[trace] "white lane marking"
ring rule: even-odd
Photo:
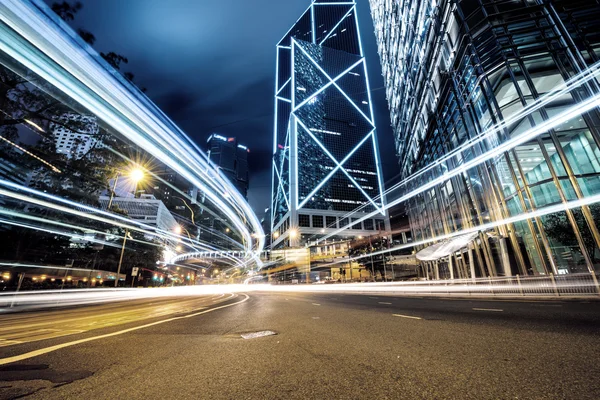
[[[224,299],[220,299],[220,297],[224,296],[226,294],[224,294],[215,300],[211,302],[213,303],[220,302],[224,300],[226,300],[235,296],[234,295],[233,293],[230,294],[232,295]]]
[[[393,303],[387,302],[378,302],[378,304],[386,305],[390,305]]]
[[[503,312],[503,309],[499,309],[483,308],[472,308],[472,310],[477,311],[484,311],[499,312]]]
[[[393,316],[405,318],[421,320],[422,318],[420,317],[412,316],[397,314],[392,314]]]
[[[130,328],[123,330],[93,337],[86,338],[70,342],[60,344],[37,350],[15,356],[0,359],[0,365],[9,364],[52,352],[64,348],[88,342],[119,335],[146,328],[165,323],[193,317],[236,305],[240,304],[248,300],[250,296],[243,294],[246,297],[243,300],[233,303],[217,307],[207,310],[183,316],[174,317],[168,319]]]
[[[312,303],[312,305],[319,306],[322,304],[316,303]]]

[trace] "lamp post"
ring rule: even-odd
[[[116,189],[117,184],[120,174],[118,171],[117,174],[115,177],[114,183],[113,186],[111,190],[110,198],[108,203],[107,210],[109,210],[111,209],[114,196]]]
[[[135,167],[130,170],[129,176],[133,181],[135,185],[133,195],[134,193],[134,199],[137,190],[137,186],[140,181],[144,178],[144,173],[142,169],[138,167]],[[129,236],[129,232],[128,228],[126,228],[119,260],[116,278],[115,279],[115,288],[118,287],[120,271],[121,270],[127,238]],[[117,173],[111,194],[107,210],[111,208],[114,195],[116,189],[117,181],[119,177],[119,173]]]
[[[118,287],[119,277],[123,259],[125,247],[127,239],[129,232],[128,228],[126,228],[121,251],[120,256],[117,273],[115,280],[115,287]]]
[[[128,174],[129,178],[135,183],[133,194],[136,198],[137,187],[139,182],[145,178],[145,174],[142,168],[136,166],[131,168]],[[113,200],[115,196],[116,189],[119,177],[122,175],[120,170],[118,170],[114,181],[113,188],[112,186],[109,202],[106,210],[110,210],[112,206]]]

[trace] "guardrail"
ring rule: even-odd
[[[523,277],[518,276],[504,277],[425,281],[398,282],[386,283],[372,283],[341,285],[339,286],[361,286],[365,292],[387,292],[399,294],[406,294],[421,295],[425,294],[436,295],[449,295],[495,297],[573,297],[582,296],[600,297],[600,287],[598,283],[598,276],[590,273],[579,273],[581,274],[531,276]]]

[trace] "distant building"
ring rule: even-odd
[[[128,218],[156,227],[161,230],[174,232],[178,224],[173,216],[166,207],[162,201],[157,199],[153,195],[143,194],[138,198],[128,197],[113,197],[112,205],[124,210],[127,214]],[[110,200],[109,196],[101,196],[99,200],[102,209],[106,209]]]
[[[221,171],[238,190],[246,200],[249,181],[248,158],[249,149],[245,146],[239,143],[236,138],[232,137],[228,138],[218,134],[211,134],[207,141],[207,153],[211,162],[218,167]]]
[[[54,137],[56,150],[57,153],[65,154],[69,159],[73,157],[79,158],[86,155],[97,143],[97,138],[95,137],[99,132],[99,127],[96,116],[88,115],[82,115],[75,113],[66,113],[50,124],[50,129]]]
[[[161,163],[152,168],[152,184],[144,188],[145,193],[150,194],[162,201],[168,209],[173,210],[178,214],[187,218],[191,218],[192,216],[186,204],[189,205],[194,204],[197,196],[197,189],[194,189],[187,180],[171,168]]]
[[[247,194],[249,181],[248,160],[249,149],[245,146],[239,143],[235,137],[226,137],[219,134],[211,134],[207,140],[207,145],[206,149],[209,159],[220,171],[236,188],[243,197],[247,199]],[[200,215],[196,217],[202,227],[200,234],[201,240],[210,243],[214,246],[221,248],[226,248],[230,247],[232,243],[230,225],[228,220],[218,214],[218,210],[210,210],[204,206],[205,198],[199,190],[192,190],[191,196],[194,200],[197,196],[200,203],[202,203]]]

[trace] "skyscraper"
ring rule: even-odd
[[[247,198],[247,194],[249,182],[248,157],[249,150],[245,145],[238,143],[237,139],[233,137],[228,138],[218,134],[212,134],[207,141],[207,153],[211,162],[213,162],[238,190],[244,198]]]
[[[274,139],[273,149],[272,224],[273,247],[294,246],[304,242],[314,235],[326,233],[353,222],[348,212],[360,207],[362,212],[381,210],[383,205],[381,174],[366,65],[363,55],[354,0],[342,2],[336,1],[314,0],[311,5],[277,45]],[[347,236],[374,234],[375,229],[382,229],[385,213],[381,212],[381,217],[358,223],[341,234]]]
[[[570,205],[572,201],[586,202],[600,192],[600,116],[593,103],[599,93],[597,78],[578,83],[578,78],[597,73],[600,56],[600,8],[597,1],[587,0],[568,1],[432,0],[370,0],[401,172],[405,179],[404,192],[410,193],[432,182],[436,183],[409,199],[406,205],[415,242],[467,231],[476,232],[463,246],[438,259],[429,259],[422,263],[424,274],[451,277],[545,274],[562,274],[598,270],[600,259],[598,225],[600,221],[599,204]]]

